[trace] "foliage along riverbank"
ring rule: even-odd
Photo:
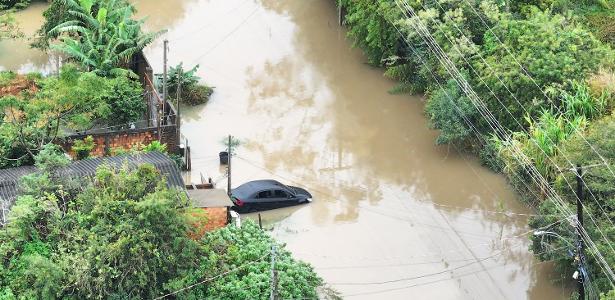
[[[530,227],[538,228],[563,218],[542,184],[534,183],[530,168],[535,167],[572,209],[576,200],[573,188],[575,174],[566,170],[577,165],[599,165],[586,171],[583,182],[592,194],[585,199],[586,214],[592,217],[584,226],[611,267],[615,265],[615,256],[610,241],[615,240],[615,174],[612,169],[615,164],[615,87],[613,37],[615,1],[569,1],[531,0],[524,1],[486,0],[479,1],[455,0],[408,1],[419,17],[407,17],[393,0],[338,0],[346,11],[345,24],[348,28],[348,35],[365,53],[370,64],[385,68],[384,75],[400,82],[392,93],[426,93],[425,111],[432,127],[441,130],[436,143],[453,145],[479,155],[485,164],[495,170],[505,173],[522,198],[535,207],[543,215],[530,220]],[[432,53],[428,44],[414,28],[419,24],[424,25],[505,130],[506,138],[494,134],[491,122],[485,120],[478,109]],[[549,249],[561,249],[575,240],[575,231],[565,222],[550,228],[567,240],[534,237],[532,249],[537,254]],[[556,260],[561,273],[567,280],[577,266],[566,251],[548,251],[538,258],[545,260]],[[589,272],[593,277],[592,284],[605,294],[613,288],[588,249]],[[520,152],[530,160],[517,160]],[[597,22],[602,26],[586,26]]]

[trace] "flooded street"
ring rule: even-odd
[[[167,33],[148,48],[146,54],[156,72],[162,72],[162,39],[169,39],[169,64],[200,65],[199,74],[204,82],[215,87],[213,98],[203,107],[182,107],[182,132],[189,140],[193,157],[193,172],[186,175],[186,182],[199,182],[201,174],[214,180],[220,188],[226,188],[225,169],[219,166],[217,153],[225,148],[221,141],[230,134],[243,141],[233,161],[233,188],[249,180],[273,178],[285,183],[305,187],[314,195],[314,203],[261,213],[265,226],[299,258],[312,264],[325,281],[347,299],[564,299],[568,293],[551,282],[555,277],[551,265],[537,262],[529,251],[527,215],[531,213],[516,197],[502,176],[489,171],[474,158],[458,154],[454,148],[434,146],[437,132],[429,130],[420,98],[386,93],[396,84],[382,76],[382,70],[368,66],[360,50],[352,48],[344,28],[337,25],[337,12],[333,0],[185,0],[163,1],[142,0],[136,3],[141,16],[149,15],[148,30],[168,29]],[[52,69],[53,64],[43,53],[28,49],[26,42],[2,42],[0,46],[0,64],[2,68],[23,71]],[[32,33],[40,24],[43,5],[36,5],[17,16]]]

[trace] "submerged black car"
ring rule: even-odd
[[[258,180],[248,182],[232,190],[231,194],[231,198],[234,204],[233,209],[239,212],[249,212],[284,207],[298,204],[307,203],[312,201],[312,196],[309,192],[302,188],[292,186],[288,186],[274,180]]]

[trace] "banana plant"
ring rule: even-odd
[[[135,20],[131,18],[135,12],[134,7],[124,0],[59,0],[64,1],[71,19],[53,28],[50,33],[60,35],[61,42],[50,47],[65,54],[75,60],[80,62],[83,66],[101,76],[112,76],[131,75],[131,71],[125,69],[133,55],[139,52],[163,32],[145,33],[141,30],[144,20]]]

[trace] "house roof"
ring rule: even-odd
[[[111,157],[106,157],[87,159],[73,162],[59,171],[61,176],[74,178],[83,177],[90,177],[94,175],[98,167],[102,165],[107,165],[116,168],[120,168],[125,164],[132,169],[143,164],[152,164],[160,171],[165,178],[169,187],[185,188],[183,179],[180,172],[175,162],[166,155],[158,152],[151,152],[147,153],[123,155]],[[33,166],[24,166],[13,168],[0,170],[0,223],[4,223],[6,213],[14,203],[19,193],[18,186],[21,177],[35,172],[39,169]]]
[[[192,201],[194,207],[199,208],[227,207],[230,207],[234,205],[227,194],[225,190],[221,189],[190,189],[186,191]]]

